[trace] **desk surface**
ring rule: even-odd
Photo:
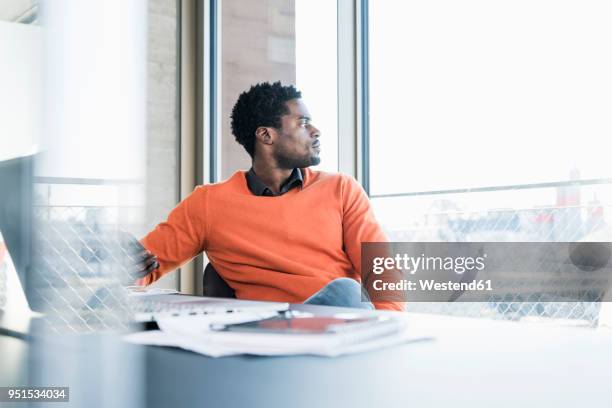
[[[71,401],[73,406],[116,406],[178,407],[182,406],[231,407],[393,407],[452,406],[539,407],[612,406],[612,332],[582,328],[568,328],[509,322],[407,313],[406,317],[413,330],[434,335],[435,341],[410,344],[363,354],[334,358],[301,356],[273,358],[242,356],[215,359],[174,348],[130,345],[116,340],[100,340],[100,336],[79,336],[77,342],[67,338],[41,346],[34,341],[28,348],[23,340],[0,337],[0,349],[4,355],[10,342],[13,359],[20,351],[27,354],[30,370],[45,367],[48,376],[36,372],[38,380],[71,386]],[[17,384],[24,379],[6,377],[7,365],[0,368],[2,385]],[[328,308],[299,305],[294,308],[331,312]]]

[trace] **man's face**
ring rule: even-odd
[[[273,153],[279,167],[286,169],[300,168],[304,168],[315,165],[320,164],[320,144],[319,139],[320,133],[318,129],[311,124],[311,117],[306,106],[301,99],[293,99],[286,103],[289,113],[281,117],[281,129],[276,130],[277,136]]]

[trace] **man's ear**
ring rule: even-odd
[[[266,127],[258,127],[255,133],[257,140],[262,143],[270,145],[273,144],[274,136],[271,129]]]

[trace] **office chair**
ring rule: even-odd
[[[203,295],[208,297],[212,297],[235,298],[235,291],[222,279],[218,273],[214,268],[211,263],[208,263],[204,270],[203,281]]]

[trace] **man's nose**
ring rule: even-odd
[[[311,137],[316,137],[316,138],[320,137],[320,133],[319,129],[314,126],[311,126],[311,131],[310,133]]]

